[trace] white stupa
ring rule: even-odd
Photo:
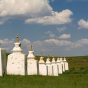
[[[52,63],[50,62],[50,58],[47,58],[46,62],[47,70],[47,75],[52,76],[53,74],[52,67]]]
[[[35,60],[34,52],[32,48],[32,45],[31,45],[29,53],[27,57],[27,75],[37,75],[38,73],[38,62],[39,61]]]
[[[58,67],[57,66],[59,65],[57,65],[54,57],[52,60],[52,66],[53,76],[58,76]]]
[[[25,68],[25,54],[22,53],[21,44],[19,40],[19,38],[17,35],[16,40],[14,44],[15,44],[15,45],[12,51],[12,52],[13,53],[8,55],[7,68],[7,74],[14,75],[25,75],[25,71],[26,73]]]
[[[63,58],[60,58],[60,62],[62,66],[62,71],[65,72],[65,66]]]
[[[39,75],[47,75],[47,70],[45,62],[43,59],[44,59],[44,57],[40,57],[39,64]]]
[[[63,62],[64,60],[65,69],[66,70],[64,71],[69,70],[68,61],[67,63],[65,56]]]
[[[62,66],[60,59],[61,58],[57,58],[57,62],[58,68],[58,74],[62,74],[63,73]]]

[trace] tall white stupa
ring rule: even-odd
[[[38,61],[35,59],[34,52],[31,44],[30,48],[27,58],[27,75],[37,75],[38,73]]]
[[[16,38],[15,44],[14,42],[15,45],[13,49],[11,54],[8,55],[7,68],[7,74],[14,75],[25,75],[26,71],[25,70],[25,60],[26,62],[25,58],[25,54],[22,53],[21,45],[18,35]]]

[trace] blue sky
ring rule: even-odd
[[[44,0],[2,0],[0,2],[1,7],[0,10],[0,39],[1,47],[3,47],[7,49],[7,51],[11,51],[11,48],[12,50],[14,40],[17,34],[19,35],[22,43],[22,47],[24,50],[24,52],[28,53],[28,49],[31,43],[33,46],[36,54],[49,55],[64,56],[83,55],[88,55],[88,9],[87,11],[88,5],[88,1],[86,0]]]

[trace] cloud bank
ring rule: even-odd
[[[10,19],[10,17],[19,16],[24,16],[28,17],[25,22],[28,23],[33,23],[46,24],[50,25],[51,24],[63,24],[71,22],[71,18],[70,18],[72,14],[73,14],[71,10],[67,9],[60,12],[56,12],[52,10],[54,9],[50,6],[49,1],[50,0],[0,0],[0,18],[9,17],[8,19]],[[2,19],[2,22],[0,21],[1,24],[4,23],[5,19],[4,22]]]
[[[57,24],[65,24],[71,22],[71,18],[70,18],[73,13],[71,13],[73,12],[67,9],[65,10],[64,10],[61,12],[56,12],[52,11],[51,16],[47,16],[36,18],[27,19],[25,22],[28,23],[36,23],[48,25]]]
[[[67,39],[70,39],[71,37],[71,35],[69,34],[61,34],[63,35],[59,36],[59,39],[65,39],[63,40]]]
[[[43,14],[47,13],[51,13],[52,9],[50,5],[48,4],[48,0],[0,0],[0,15],[1,17],[6,16],[20,15],[24,15],[28,14],[32,16],[33,15],[42,14],[45,13]]]
[[[28,53],[28,52],[30,45],[31,44],[32,44],[36,54],[41,54],[42,53],[46,54],[46,55],[50,53],[50,55],[52,51],[53,55],[55,51],[58,55],[61,51],[66,54],[68,51],[69,53],[75,51],[73,50],[80,52],[81,48],[82,50],[82,51],[87,49],[88,50],[87,48],[88,44],[88,38],[78,39],[80,40],[74,41],[73,41],[66,39],[51,38],[48,39],[42,40],[38,40],[31,42],[29,41],[31,40],[25,39],[21,40],[21,44],[24,51],[24,52]],[[2,47],[6,49],[7,51],[11,52],[12,49],[14,45],[14,40],[12,39],[13,40],[5,39],[0,39],[0,43]]]

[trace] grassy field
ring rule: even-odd
[[[88,88],[88,57],[86,56],[84,57],[68,57],[67,61],[68,61],[70,69],[70,70],[64,73],[64,74],[57,77],[53,77],[45,76],[46,77],[40,76],[7,76],[5,75],[4,77],[0,77],[0,88]]]
[[[68,74],[70,75],[65,74],[63,75],[62,75],[58,77],[49,77],[35,76],[23,76],[25,77],[19,76],[5,76],[4,78],[0,78],[0,88],[88,88],[88,75],[86,74],[87,75],[80,74],[82,75],[78,74],[73,75],[75,74]]]
[[[77,74],[88,74],[88,56],[80,56],[82,57],[78,56],[80,57],[67,57],[67,62],[68,60],[70,70],[69,71],[70,75],[71,73],[74,74],[72,73]],[[67,73],[68,73],[68,72],[67,71]]]

